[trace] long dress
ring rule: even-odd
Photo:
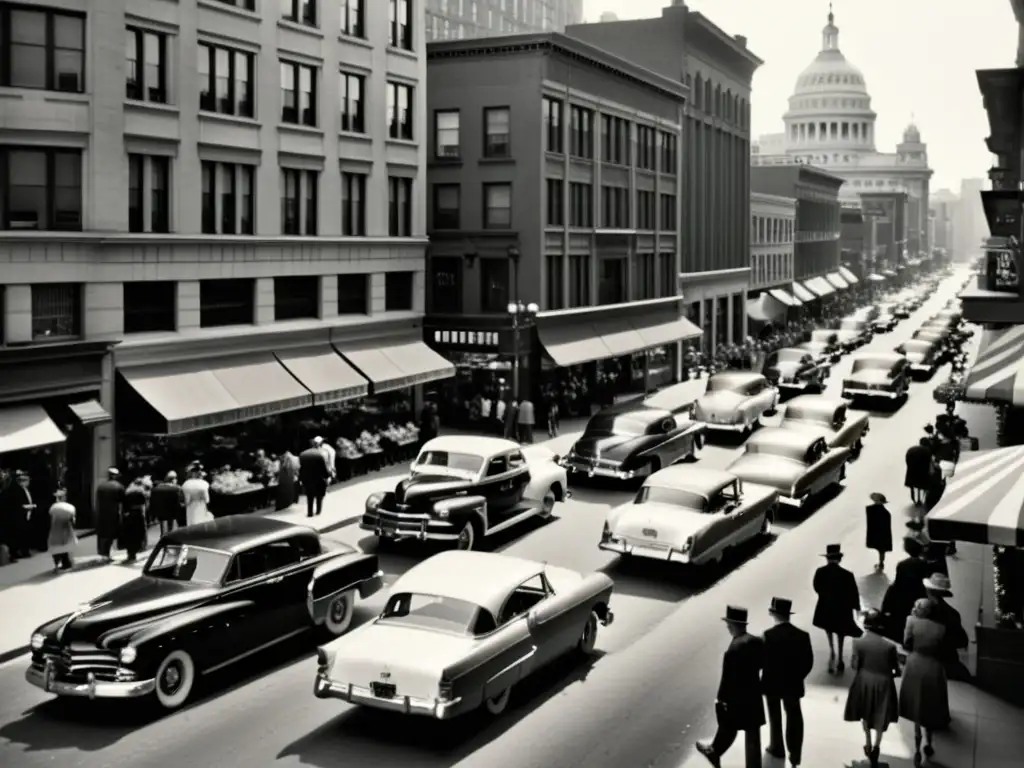
[[[200,478],[190,478],[183,483],[182,487],[186,508],[186,523],[191,525],[211,521],[215,518],[209,510],[210,496],[210,487],[208,482]]]
[[[949,706],[947,677],[942,657],[944,648],[943,641],[945,629],[940,623],[927,619],[912,616],[907,619],[903,645],[909,654],[904,670],[900,693],[899,715],[929,730],[946,728],[951,720]]]
[[[75,551],[78,541],[75,529],[76,510],[74,506],[64,501],[57,501],[49,509],[50,524],[48,538],[48,553],[52,555],[71,554]]]
[[[856,672],[848,693],[843,719],[849,722],[866,722],[870,728],[883,732],[889,725],[898,721],[898,696],[894,680],[895,672],[898,666],[898,653],[896,645],[870,630],[862,637],[854,640],[851,663]]]

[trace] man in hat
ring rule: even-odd
[[[31,556],[32,525],[31,520],[36,507],[30,487],[30,476],[25,472],[19,469],[15,474],[14,482],[5,492],[0,513],[3,530],[0,534],[0,542],[7,545],[11,562]]]
[[[799,766],[801,761],[804,729],[801,701],[805,693],[804,680],[813,668],[813,652],[809,633],[791,624],[792,600],[774,596],[768,610],[775,624],[763,633],[764,655],[762,677],[762,689],[767,707],[770,735],[767,754],[783,760],[788,749],[791,766]],[[782,713],[784,709],[786,719],[785,740],[783,736]]]
[[[813,616],[813,625],[825,632],[830,649],[829,672],[842,675],[845,670],[844,651],[845,639],[861,637],[862,631],[855,621],[855,615],[860,609],[860,599],[859,590],[853,573],[841,566],[843,555],[840,544],[828,544],[823,555],[827,563],[816,570],[813,579],[813,587],[818,598]]]
[[[322,513],[323,502],[331,475],[325,456],[321,448],[323,442],[321,438],[315,438],[309,447],[299,455],[299,477],[307,503],[307,517],[311,517]]]
[[[172,470],[167,473],[163,481],[157,484],[153,489],[150,495],[150,513],[159,523],[161,535],[168,533],[177,526],[183,526],[185,521],[185,508],[183,491],[178,484],[178,477],[176,472]]]
[[[120,532],[120,525],[126,493],[126,488],[120,481],[120,471],[115,467],[110,467],[107,471],[107,478],[98,484],[96,491],[96,527],[97,549],[99,556],[108,562],[111,562],[111,549]]]
[[[935,573],[922,581],[927,597],[932,602],[932,610],[929,618],[943,626],[945,630],[942,640],[943,656],[949,678],[956,680],[967,680],[971,675],[961,662],[958,651],[969,647],[969,638],[963,627],[961,615],[945,598],[952,597],[950,578],[943,573]]]
[[[746,768],[762,768],[760,729],[765,723],[765,717],[760,678],[763,664],[764,640],[747,632],[748,616],[747,609],[728,605],[723,618],[732,640],[724,655],[720,683],[715,704],[718,729],[712,742],[698,742],[695,748],[716,768],[720,768],[722,757],[734,743],[739,731],[745,731]]]
[[[336,452],[333,446],[332,446],[321,437],[317,436],[313,440],[314,445],[322,454],[328,470],[329,475],[328,480],[328,485],[334,480],[336,473]]]

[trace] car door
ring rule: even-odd
[[[751,396],[755,404],[754,408],[756,416],[760,417],[766,412],[771,410],[774,404],[776,396],[776,391],[766,380],[762,378],[751,383],[750,388]]]
[[[588,614],[588,607],[580,600],[580,596],[569,590],[557,593],[543,572],[523,583],[513,594],[519,595],[522,602],[534,601],[528,612],[531,617],[528,624],[537,652],[535,667],[540,667],[556,659],[574,645],[578,638]]]
[[[266,646],[308,624],[305,614],[305,588],[308,582],[308,567],[302,568],[299,550],[288,541],[279,541],[260,545],[236,555],[226,585],[236,599],[251,600],[255,606],[247,616],[246,627],[236,634],[244,636],[244,646],[237,649],[239,653]]]
[[[488,501],[488,514],[489,524],[493,526],[501,521],[508,514],[509,510],[517,501],[517,484],[516,479],[510,469],[508,454],[501,454],[488,460],[482,484],[482,490]]]
[[[510,453],[508,458],[509,466],[508,470],[513,480],[513,489],[511,505],[515,506],[524,498],[532,478],[529,469],[529,465],[521,450],[515,450]]]
[[[705,513],[714,519],[710,527],[710,533],[718,547],[722,548],[731,546],[741,540],[744,523],[743,518],[740,513],[734,488],[726,488],[709,497]]]

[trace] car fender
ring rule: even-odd
[[[354,552],[339,554],[315,568],[307,585],[306,602],[307,611],[312,621],[319,626],[326,618],[328,608],[333,599],[340,594],[357,589],[360,596],[364,600],[382,589],[382,575],[378,567],[378,557],[374,554]]]
[[[251,609],[255,604],[250,600],[241,600],[196,607],[165,617],[142,622],[117,629],[105,634],[100,638],[99,645],[105,648],[120,645],[138,646],[153,643],[159,643],[171,636],[182,636],[206,627],[212,622],[224,619]]]
[[[541,501],[549,489],[554,485],[559,485],[563,495],[567,486],[566,472],[565,468],[549,460],[535,462],[530,464],[530,480],[523,494],[523,498],[530,501]]]
[[[468,495],[448,498],[435,502],[433,508],[435,513],[447,512],[447,518],[455,527],[462,527],[468,519],[478,519],[484,530],[488,530],[488,514],[486,497],[479,495]]]

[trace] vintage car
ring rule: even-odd
[[[940,310],[933,319],[942,319],[951,321],[954,324],[958,324],[962,319],[962,312],[959,306],[948,306],[941,310]]]
[[[451,551],[436,555],[411,568],[393,584],[388,602],[380,616],[341,639],[318,648],[314,695],[322,699],[336,698],[350,703],[399,713],[447,720],[483,707],[491,716],[506,710],[514,686],[564,655],[575,651],[584,657],[594,652],[599,625],[608,625],[614,620],[609,605],[614,582],[602,572],[586,575],[563,568],[501,554]]]
[[[705,393],[694,402],[693,419],[704,422],[708,430],[732,431],[748,434],[758,425],[761,417],[775,411],[779,398],[779,393],[762,374],[743,371],[726,371],[709,376]]]
[[[798,344],[795,348],[807,351],[811,354],[816,364],[829,368],[834,363],[841,357],[841,351],[836,348],[832,348],[828,345],[822,342],[814,342],[809,341]]]
[[[854,359],[851,372],[844,380],[842,386],[842,396],[849,399],[862,398],[895,401],[903,398],[908,394],[910,378],[909,362],[905,356],[895,353],[872,353],[860,355]]]
[[[906,357],[909,363],[911,374],[926,378],[934,374],[940,365],[943,357],[943,342],[937,338],[930,338],[929,334],[920,337],[916,337],[896,347],[894,351]]]
[[[356,597],[367,598],[383,587],[377,557],[324,538],[311,528],[253,514],[227,517],[174,530],[160,539],[139,577],[39,627],[31,636],[31,662],[26,674],[28,682],[58,696],[121,699],[152,696],[164,710],[174,710],[186,704],[199,678],[251,657],[254,653],[315,628],[331,638],[344,634],[351,625]]]
[[[495,437],[450,435],[434,438],[423,445],[407,477],[398,482],[394,491],[368,496],[360,525],[361,529],[371,531],[380,539],[389,541],[428,540],[451,542],[464,551],[473,549],[481,538],[498,533],[534,517],[550,518],[556,504],[570,497],[565,468],[559,465],[559,457],[542,445],[523,446],[513,441]]]
[[[877,304],[869,304],[854,311],[849,317],[870,322],[877,318],[881,313],[881,307]]]
[[[843,354],[843,350],[836,331],[828,329],[816,329],[809,332],[805,343],[825,345],[826,352],[829,354],[831,362],[837,362]]]
[[[912,335],[912,339],[933,342],[941,346],[945,345],[953,334],[953,329],[940,325],[933,325],[929,324],[917,329]]]
[[[830,448],[850,448],[852,459],[856,459],[862,451],[864,438],[869,430],[869,416],[862,412],[851,412],[845,400],[820,395],[804,395],[791,399],[785,406],[779,427],[792,429],[811,435],[816,435],[825,438]]]
[[[915,309],[908,300],[901,300],[893,306],[892,312],[893,316],[900,320],[909,318]]]
[[[829,370],[828,364],[820,362],[806,349],[787,347],[768,353],[761,372],[769,382],[781,390],[792,390],[803,391],[809,389],[821,391],[825,385]]]
[[[780,427],[761,430],[746,443],[744,451],[726,470],[743,481],[744,487],[749,489],[753,484],[778,490],[780,503],[800,507],[817,494],[845,479],[846,465],[851,456],[850,448],[830,449],[824,437],[807,432]]]
[[[647,478],[632,502],[614,508],[609,512],[599,545],[600,549],[628,556],[642,557],[688,565],[701,565],[720,561],[727,550],[753,538],[770,534],[774,520],[778,494],[773,490],[761,487],[745,488],[735,476],[726,472],[694,466],[679,465],[664,469]]]
[[[898,324],[899,320],[893,312],[892,307],[885,310],[874,319],[871,324],[873,332],[878,333],[888,333],[895,329]]]
[[[862,346],[870,341],[872,337],[871,322],[865,318],[855,317],[848,317],[840,320],[836,330],[838,343],[844,351],[851,351]]]
[[[571,480],[584,475],[624,480],[642,477],[689,457],[694,459],[703,442],[704,424],[691,418],[692,403],[675,402],[671,392],[659,392],[646,400],[635,400],[602,409],[590,419],[584,431],[561,461]]]

